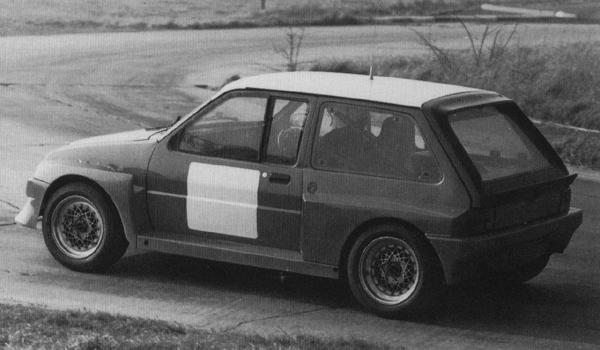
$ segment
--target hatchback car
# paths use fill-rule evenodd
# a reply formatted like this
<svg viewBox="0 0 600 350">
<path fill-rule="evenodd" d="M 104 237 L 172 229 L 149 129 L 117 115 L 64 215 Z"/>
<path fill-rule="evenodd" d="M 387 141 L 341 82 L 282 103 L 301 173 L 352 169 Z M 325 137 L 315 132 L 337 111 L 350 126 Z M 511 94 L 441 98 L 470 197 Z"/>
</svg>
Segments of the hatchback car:
<svg viewBox="0 0 600 350">
<path fill-rule="evenodd" d="M 28 201 L 15 221 L 33 228 L 41 215 L 44 240 L 51 254 L 62 264 L 77 271 L 99 271 L 118 261 L 130 244 L 137 248 L 343 280 L 361 304 L 383 316 L 396 316 L 429 308 L 439 300 L 441 286 L 483 277 L 521 283 L 541 273 L 552 253 L 563 251 L 582 220 L 582 211 L 570 207 L 570 185 L 574 179 L 545 138 L 512 101 L 496 93 L 458 86 L 411 80 L 332 73 L 300 72 L 270 74 L 242 79 L 226 85 L 216 96 L 171 126 L 96 137 L 75 142 L 48 154 L 26 186 Z"/>
</svg>

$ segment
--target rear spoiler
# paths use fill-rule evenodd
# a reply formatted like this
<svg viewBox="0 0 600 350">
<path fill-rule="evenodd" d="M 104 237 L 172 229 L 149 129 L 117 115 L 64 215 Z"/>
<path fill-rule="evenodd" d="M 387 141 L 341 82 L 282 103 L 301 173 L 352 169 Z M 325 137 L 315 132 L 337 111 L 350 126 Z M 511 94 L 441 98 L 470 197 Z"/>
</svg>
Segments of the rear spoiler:
<svg viewBox="0 0 600 350">
<path fill-rule="evenodd" d="M 576 174 L 571 174 L 566 176 L 551 180 L 535 184 L 530 184 L 514 188 L 504 191 L 500 191 L 489 194 L 484 194 L 482 197 L 483 202 L 488 203 L 491 205 L 496 205 L 503 202 L 508 201 L 520 194 L 525 190 L 535 196 L 551 189 L 563 188 L 564 189 L 568 188 L 574 181 L 578 175 Z"/>
</svg>

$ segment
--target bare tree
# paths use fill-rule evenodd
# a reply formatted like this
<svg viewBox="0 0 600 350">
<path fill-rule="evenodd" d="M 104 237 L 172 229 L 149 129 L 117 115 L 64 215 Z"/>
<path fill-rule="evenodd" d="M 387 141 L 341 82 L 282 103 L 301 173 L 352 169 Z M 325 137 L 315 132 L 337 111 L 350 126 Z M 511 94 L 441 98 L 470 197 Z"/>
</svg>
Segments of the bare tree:
<svg viewBox="0 0 600 350">
<path fill-rule="evenodd" d="M 466 33 L 471 46 L 471 52 L 476 66 L 479 67 L 484 63 L 493 63 L 502 56 L 512 39 L 517 29 L 517 24 L 514 25 L 507 38 L 501 38 L 502 32 L 501 27 L 492 28 L 488 25 L 486 25 L 484 31 L 479 39 L 476 38 L 472 30 L 468 28 L 464 21 L 460 20 L 459 21 Z M 488 50 L 486 58 L 485 51 L 486 45 Z M 491 43 L 488 43 L 490 39 L 491 37 Z"/>
<path fill-rule="evenodd" d="M 421 44 L 429 49 L 432 54 L 434 55 L 440 66 L 445 74 L 454 70 L 454 66 L 455 62 L 451 59 L 450 50 L 446 50 L 435 44 L 431 38 L 415 30 L 413 31 L 417 36 Z"/>
<path fill-rule="evenodd" d="M 296 71 L 298 67 L 298 61 L 305 30 L 304 27 L 294 27 L 290 25 L 287 29 L 285 36 L 286 40 L 285 45 L 273 45 L 273 49 L 275 53 L 279 55 L 285 59 L 287 63 L 287 71 Z"/>
<path fill-rule="evenodd" d="M 505 54 L 507 48 L 512 41 L 517 30 L 517 24 L 515 24 L 507 36 L 499 25 L 498 27 L 485 26 L 483 32 L 479 37 L 460 19 L 458 19 L 467 36 L 470 46 L 469 52 L 472 57 L 473 63 L 476 68 L 483 68 L 492 66 L 499 61 L 501 57 Z M 419 32 L 414 31 L 418 38 L 421 44 L 428 48 L 435 57 L 445 74 L 450 74 L 455 72 L 458 64 L 463 65 L 463 61 L 457 62 L 450 49 L 445 49 L 433 43 L 432 39 Z"/>
</svg>

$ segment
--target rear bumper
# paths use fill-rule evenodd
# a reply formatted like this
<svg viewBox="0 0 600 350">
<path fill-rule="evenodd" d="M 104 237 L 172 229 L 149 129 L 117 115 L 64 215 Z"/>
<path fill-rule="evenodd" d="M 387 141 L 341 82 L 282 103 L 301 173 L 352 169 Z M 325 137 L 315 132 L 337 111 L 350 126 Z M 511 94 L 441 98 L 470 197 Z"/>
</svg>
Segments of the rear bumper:
<svg viewBox="0 0 600 350">
<path fill-rule="evenodd" d="M 455 238 L 432 236 L 428 237 L 438 255 L 443 266 L 446 282 L 450 284 L 474 278 L 485 268 L 491 268 L 497 270 L 504 270 L 519 266 L 532 261 L 541 256 L 558 252 L 562 253 L 567 246 L 574 232 L 581 224 L 583 215 L 581 210 L 572 207 L 566 215 L 533 223 L 519 227 L 474 237 L 462 238 Z"/>
<path fill-rule="evenodd" d="M 15 218 L 15 222 L 20 225 L 32 228 L 36 228 L 38 217 L 42 214 L 40 212 L 44 196 L 49 186 L 49 184 L 38 179 L 32 178 L 27 183 L 26 190 L 26 194 L 28 198 L 23 208 Z"/>
</svg>

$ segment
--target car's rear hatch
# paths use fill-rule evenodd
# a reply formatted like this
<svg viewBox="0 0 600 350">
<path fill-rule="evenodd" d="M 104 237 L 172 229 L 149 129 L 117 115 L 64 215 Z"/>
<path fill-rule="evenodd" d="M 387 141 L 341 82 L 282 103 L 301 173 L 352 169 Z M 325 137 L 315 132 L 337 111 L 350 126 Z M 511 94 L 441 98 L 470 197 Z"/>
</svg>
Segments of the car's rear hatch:
<svg viewBox="0 0 600 350">
<path fill-rule="evenodd" d="M 525 224 L 567 213 L 569 209 L 571 195 L 569 187 L 576 175 L 572 175 L 521 188 L 506 192 L 489 195 L 483 207 L 493 209 L 493 217 L 491 217 L 491 228 L 496 229 L 500 229 L 517 225 Z"/>
<path fill-rule="evenodd" d="M 564 165 L 546 140 L 513 102 L 497 95 L 487 94 L 471 94 L 458 98 L 444 98 L 428 108 L 437 124 L 434 128 L 446 146 L 449 155 L 470 191 L 476 215 L 485 216 L 485 231 L 505 228 L 559 215 L 568 211 L 570 203 L 570 192 L 569 187 L 576 176 L 569 176 Z"/>
</svg>

